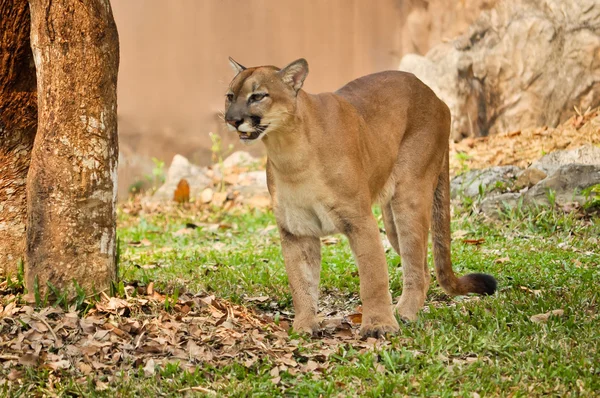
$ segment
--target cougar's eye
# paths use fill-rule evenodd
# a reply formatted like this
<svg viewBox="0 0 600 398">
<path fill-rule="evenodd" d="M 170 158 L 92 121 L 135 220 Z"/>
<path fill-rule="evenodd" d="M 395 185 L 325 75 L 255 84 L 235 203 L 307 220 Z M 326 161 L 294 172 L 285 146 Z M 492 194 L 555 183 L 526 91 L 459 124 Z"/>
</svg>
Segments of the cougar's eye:
<svg viewBox="0 0 600 398">
<path fill-rule="evenodd" d="M 254 102 L 258 102 L 262 100 L 268 96 L 268 94 L 266 93 L 255 93 L 250 96 L 249 101 L 250 103 Z"/>
<path fill-rule="evenodd" d="M 226 98 L 228 102 L 232 102 L 234 97 L 235 96 L 231 93 L 227 93 L 229 94 L 226 94 Z"/>
</svg>

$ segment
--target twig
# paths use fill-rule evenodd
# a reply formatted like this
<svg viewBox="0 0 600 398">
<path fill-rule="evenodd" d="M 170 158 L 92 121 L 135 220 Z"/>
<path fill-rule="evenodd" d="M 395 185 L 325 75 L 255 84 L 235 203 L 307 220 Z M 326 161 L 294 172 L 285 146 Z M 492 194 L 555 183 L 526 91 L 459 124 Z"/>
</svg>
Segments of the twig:
<svg viewBox="0 0 600 398">
<path fill-rule="evenodd" d="M 195 387 L 190 387 L 177 390 L 179 391 L 177 392 L 194 391 L 202 392 L 204 393 L 213 395 L 217 395 L 218 394 L 214 391 L 200 386 L 193 386 Z"/>
<path fill-rule="evenodd" d="M 54 339 L 54 341 L 58 343 L 60 341 L 59 340 L 53 329 L 47 321 L 43 318 L 34 313 L 30 316 L 37 320 L 41 322 L 48 328 L 52 335 Z"/>
<path fill-rule="evenodd" d="M 85 299 L 88 299 L 95 296 L 103 294 L 109 299 L 108 294 L 107 296 L 105 292 L 110 289 L 108 288 L 106 288 L 98 292 L 92 293 L 86 296 Z"/>
</svg>

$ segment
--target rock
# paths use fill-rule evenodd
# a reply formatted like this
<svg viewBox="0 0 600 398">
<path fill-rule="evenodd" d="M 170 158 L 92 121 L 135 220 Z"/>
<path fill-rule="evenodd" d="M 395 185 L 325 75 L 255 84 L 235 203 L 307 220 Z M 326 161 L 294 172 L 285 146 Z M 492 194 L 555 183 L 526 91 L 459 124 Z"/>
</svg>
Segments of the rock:
<svg viewBox="0 0 600 398">
<path fill-rule="evenodd" d="M 564 1 L 560 0 L 508 0 L 498 2 L 492 10 L 483 12 L 466 34 L 449 43 L 443 43 L 431 49 L 425 57 L 409 54 L 402 59 L 399 69 L 414 73 L 431 86 L 438 96 L 448 104 L 452 114 L 452 138 L 457 141 L 465 137 L 478 136 L 518 130 L 523 128 L 545 125 L 555 126 L 574 114 L 574 107 L 585 109 L 600 105 L 600 2 L 593 0 Z"/>
<path fill-rule="evenodd" d="M 255 158 L 247 152 L 243 151 L 236 151 L 226 158 L 223 162 L 223 168 L 228 169 L 228 168 L 237 167 L 251 166 L 259 162 L 259 159 Z"/>
<path fill-rule="evenodd" d="M 175 155 L 167 172 L 165 183 L 156 191 L 152 197 L 152 201 L 169 201 L 173 199 L 173 196 L 179 182 L 183 179 L 187 180 L 190 190 L 190 197 L 194 198 L 199 196 L 204 189 L 211 184 L 211 180 L 206 174 L 206 169 L 200 167 L 192 164 L 184 157 L 180 155 Z"/>
<path fill-rule="evenodd" d="M 485 198 L 481 203 L 479 208 L 481 212 L 490 217 L 497 217 L 501 211 L 507 208 L 512 208 L 516 207 L 522 194 L 518 193 L 503 193 L 505 194 L 493 195 Z"/>
<path fill-rule="evenodd" d="M 480 185 L 486 193 L 497 188 L 501 188 L 512 185 L 512 181 L 522 169 L 515 166 L 495 166 L 481 170 L 471 170 L 452 179 L 451 184 L 451 197 L 453 198 L 461 194 L 468 197 L 476 197 L 480 192 Z"/>
<path fill-rule="evenodd" d="M 463 0 L 459 1 L 453 0 L 404 0 L 397 1 L 395 5 L 398 9 L 400 33 L 398 37 L 401 45 L 397 53 L 404 54 L 413 53 L 424 54 L 434 45 L 465 32 L 482 11 L 493 7 L 498 0 Z"/>
<path fill-rule="evenodd" d="M 266 190 L 267 186 L 266 171 L 260 170 L 261 171 L 256 171 L 241 173 L 238 180 L 240 186 L 253 186 L 262 188 Z"/>
<path fill-rule="evenodd" d="M 522 172 L 518 175 L 516 180 L 514 183 L 514 190 L 520 190 L 524 188 L 529 188 L 535 185 L 547 177 L 547 174 L 543 171 L 539 169 L 530 167 Z"/>
<path fill-rule="evenodd" d="M 550 205 L 550 189 L 554 192 L 554 202 L 558 204 L 564 204 L 572 202 L 576 202 L 583 204 L 586 200 L 585 196 L 581 191 L 589 187 L 600 184 L 600 165 L 591 165 L 569 164 L 560 167 L 552 174 L 533 187 L 524 194 L 524 203 L 542 205 Z"/>
<path fill-rule="evenodd" d="M 592 145 L 587 145 L 571 150 L 562 150 L 553 152 L 544 156 L 532 164 L 530 168 L 538 169 L 548 174 L 552 174 L 560 167 L 564 165 L 571 164 L 600 165 L 600 147 Z"/>
<path fill-rule="evenodd" d="M 200 195 L 200 199 L 201 203 L 206 204 L 207 204 L 211 202 L 214 194 L 213 190 L 211 188 L 207 188 L 203 190 Z"/>
</svg>

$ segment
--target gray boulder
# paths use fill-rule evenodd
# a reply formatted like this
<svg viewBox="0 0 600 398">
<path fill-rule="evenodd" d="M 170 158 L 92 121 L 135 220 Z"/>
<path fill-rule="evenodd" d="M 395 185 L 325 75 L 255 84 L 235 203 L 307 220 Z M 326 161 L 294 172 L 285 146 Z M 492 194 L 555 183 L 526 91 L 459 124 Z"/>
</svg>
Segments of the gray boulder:
<svg viewBox="0 0 600 398">
<path fill-rule="evenodd" d="M 502 190 L 504 187 L 512 185 L 514 178 L 521 172 L 521 168 L 514 166 L 495 166 L 481 170 L 472 170 L 455 177 L 451 181 L 451 197 L 454 198 L 459 195 L 463 195 L 469 197 L 475 197 L 479 195 L 481 187 L 485 194 L 496 189 Z"/>
<path fill-rule="evenodd" d="M 480 211 L 488 216 L 493 217 L 497 216 L 500 212 L 506 208 L 514 208 L 518 204 L 521 194 L 509 192 L 510 193 L 505 193 L 496 195 L 492 195 L 486 198 L 481 202 L 479 207 Z"/>
<path fill-rule="evenodd" d="M 556 151 L 546 155 L 533 163 L 530 168 L 538 169 L 548 174 L 552 174 L 562 166 L 569 164 L 596 165 L 600 165 L 600 147 L 592 145 L 587 145 L 571 150 L 566 150 Z"/>
<path fill-rule="evenodd" d="M 571 164 L 560 166 L 554 173 L 527 191 L 524 195 L 524 203 L 530 204 L 545 205 L 550 204 L 550 197 L 554 196 L 555 203 L 560 204 L 565 204 L 571 202 L 585 203 L 586 199 L 582 191 L 594 185 L 600 184 L 600 165 L 592 165 Z"/>
</svg>

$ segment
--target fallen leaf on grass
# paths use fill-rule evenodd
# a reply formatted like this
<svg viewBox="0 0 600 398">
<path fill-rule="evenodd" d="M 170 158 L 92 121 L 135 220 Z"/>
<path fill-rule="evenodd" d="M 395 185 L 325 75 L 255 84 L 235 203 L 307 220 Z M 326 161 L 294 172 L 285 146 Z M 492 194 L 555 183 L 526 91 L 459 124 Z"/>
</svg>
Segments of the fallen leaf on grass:
<svg viewBox="0 0 600 398">
<path fill-rule="evenodd" d="M 64 369 L 68 369 L 70 366 L 70 362 L 67 360 L 59 360 L 55 362 L 46 363 L 45 366 L 52 370 Z"/>
<path fill-rule="evenodd" d="M 511 260 L 510 259 L 507 255 L 506 257 L 498 258 L 494 260 L 494 263 L 498 264 L 502 264 L 507 262 Z"/>
<path fill-rule="evenodd" d="M 545 313 L 541 314 L 537 314 L 530 317 L 530 320 L 535 323 L 544 323 L 548 321 L 551 316 L 557 316 L 559 317 L 564 315 L 564 310 L 560 309 L 558 309 Z"/>
<path fill-rule="evenodd" d="M 463 239 L 462 242 L 468 244 L 475 245 L 479 245 L 485 242 L 485 238 L 481 238 L 477 239 Z"/>
<path fill-rule="evenodd" d="M 347 318 L 354 324 L 358 325 L 362 323 L 362 313 L 355 313 L 347 315 Z"/>
<path fill-rule="evenodd" d="M 268 296 L 258 296 L 254 297 L 248 297 L 244 298 L 245 301 L 252 302 L 257 302 L 261 303 L 269 300 L 271 298 Z"/>
<path fill-rule="evenodd" d="M 150 358 L 146 363 L 146 364 L 143 369 L 146 376 L 148 377 L 154 375 L 155 371 L 155 362 L 153 358 Z"/>
<path fill-rule="evenodd" d="M 37 365 L 39 358 L 39 356 L 31 353 L 27 353 L 25 354 L 19 358 L 19 364 L 26 366 L 33 366 Z"/>
<path fill-rule="evenodd" d="M 128 243 L 130 246 L 137 247 L 143 246 L 147 247 L 152 245 L 151 241 L 147 239 L 143 239 L 139 241 L 131 241 Z"/>
<path fill-rule="evenodd" d="M 531 288 L 524 286 L 520 286 L 520 290 L 521 289 L 530 293 L 532 293 L 536 296 L 537 296 L 541 295 L 542 291 L 540 290 L 531 289 Z"/>
<path fill-rule="evenodd" d="M 213 193 L 212 204 L 218 207 L 224 206 L 223 205 L 227 199 L 227 192 L 216 192 L 214 194 Z"/>
<path fill-rule="evenodd" d="M 468 235 L 470 234 L 470 232 L 465 230 L 457 230 L 452 233 L 452 238 L 454 239 L 458 239 L 463 238 Z"/>
</svg>

